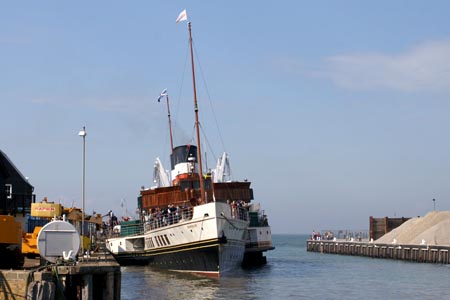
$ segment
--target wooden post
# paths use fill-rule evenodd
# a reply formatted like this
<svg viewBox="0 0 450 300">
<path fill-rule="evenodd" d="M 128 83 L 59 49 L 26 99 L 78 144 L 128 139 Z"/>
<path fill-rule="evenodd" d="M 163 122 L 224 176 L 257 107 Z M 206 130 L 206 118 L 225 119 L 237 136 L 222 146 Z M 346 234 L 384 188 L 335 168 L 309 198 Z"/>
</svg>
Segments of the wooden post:
<svg viewBox="0 0 450 300">
<path fill-rule="evenodd" d="M 106 284 L 105 299 L 108 300 L 114 300 L 114 291 L 115 293 L 114 286 L 114 272 L 108 272 L 106 275 Z"/>
<path fill-rule="evenodd" d="M 386 216 L 384 219 L 384 234 L 388 233 L 389 232 L 388 228 L 389 230 L 388 225 L 388 219 Z"/>
<path fill-rule="evenodd" d="M 114 300 L 120 300 L 121 290 L 121 275 L 120 271 L 114 273 L 114 283 L 115 288 L 114 295 Z"/>
<path fill-rule="evenodd" d="M 82 300 L 93 300 L 93 275 L 91 274 L 85 274 L 83 277 L 82 296 Z"/>
<path fill-rule="evenodd" d="M 370 216 L 369 219 L 369 240 L 373 238 L 374 239 L 375 239 L 374 236 L 375 227 L 374 229 L 375 223 L 374 225 L 374 220 L 373 216 Z"/>
</svg>

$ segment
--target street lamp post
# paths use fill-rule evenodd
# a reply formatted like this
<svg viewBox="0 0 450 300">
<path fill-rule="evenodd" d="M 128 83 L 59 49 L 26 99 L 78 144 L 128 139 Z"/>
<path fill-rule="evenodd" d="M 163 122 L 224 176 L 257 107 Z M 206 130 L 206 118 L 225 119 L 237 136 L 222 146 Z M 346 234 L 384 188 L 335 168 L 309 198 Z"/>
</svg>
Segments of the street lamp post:
<svg viewBox="0 0 450 300">
<path fill-rule="evenodd" d="M 84 254 L 84 229 L 85 209 L 85 138 L 87 134 L 84 125 L 83 128 L 79 133 L 79 137 L 80 135 L 83 139 L 82 158 L 82 214 L 81 231 L 82 257 Z"/>
<path fill-rule="evenodd" d="M 435 212 L 435 202 L 436 202 L 435 198 L 432 199 L 433 203 L 433 209 Z"/>
</svg>

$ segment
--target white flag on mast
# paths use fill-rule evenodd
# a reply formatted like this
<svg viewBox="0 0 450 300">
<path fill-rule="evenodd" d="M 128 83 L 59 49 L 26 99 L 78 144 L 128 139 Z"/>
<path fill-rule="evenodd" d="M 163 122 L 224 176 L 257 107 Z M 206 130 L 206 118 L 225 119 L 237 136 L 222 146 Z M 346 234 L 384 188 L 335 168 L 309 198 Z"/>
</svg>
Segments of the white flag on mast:
<svg viewBox="0 0 450 300">
<path fill-rule="evenodd" d="M 176 23 L 178 23 L 182 21 L 187 21 L 187 13 L 185 8 L 179 15 L 176 20 Z"/>
</svg>

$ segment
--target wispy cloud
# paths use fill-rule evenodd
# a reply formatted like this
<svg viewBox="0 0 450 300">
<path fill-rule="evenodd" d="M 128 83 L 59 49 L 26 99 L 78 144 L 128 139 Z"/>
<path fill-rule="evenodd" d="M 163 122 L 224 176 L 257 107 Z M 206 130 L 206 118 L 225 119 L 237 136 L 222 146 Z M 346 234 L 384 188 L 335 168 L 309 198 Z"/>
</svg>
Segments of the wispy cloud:
<svg viewBox="0 0 450 300">
<path fill-rule="evenodd" d="M 445 92 L 450 91 L 450 39 L 438 41 L 426 42 L 409 49 L 406 52 L 393 55 L 381 53 L 344 54 L 326 58 L 324 69 L 317 74 L 321 77 L 329 78 L 336 84 L 344 88 L 355 90 L 369 90 L 383 88 L 410 92 L 413 91 L 430 91 Z"/>
</svg>

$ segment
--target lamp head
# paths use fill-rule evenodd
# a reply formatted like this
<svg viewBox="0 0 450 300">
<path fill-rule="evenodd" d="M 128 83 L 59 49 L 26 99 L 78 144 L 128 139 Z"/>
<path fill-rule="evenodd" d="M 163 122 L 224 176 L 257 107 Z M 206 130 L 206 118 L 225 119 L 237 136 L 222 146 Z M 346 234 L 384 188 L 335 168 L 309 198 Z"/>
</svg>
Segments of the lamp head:
<svg viewBox="0 0 450 300">
<path fill-rule="evenodd" d="M 87 133 L 84 126 L 83 125 L 83 130 L 80 131 L 78 135 L 84 137 L 88 134 Z"/>
</svg>

